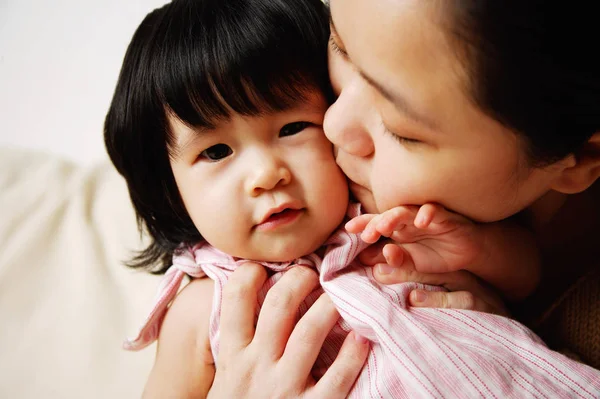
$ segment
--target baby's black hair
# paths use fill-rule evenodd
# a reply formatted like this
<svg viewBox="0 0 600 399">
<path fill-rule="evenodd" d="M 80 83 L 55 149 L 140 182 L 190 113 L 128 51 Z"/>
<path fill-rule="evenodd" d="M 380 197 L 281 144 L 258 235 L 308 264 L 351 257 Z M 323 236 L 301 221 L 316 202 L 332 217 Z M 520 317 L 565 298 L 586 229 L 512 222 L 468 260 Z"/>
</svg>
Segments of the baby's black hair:
<svg viewBox="0 0 600 399">
<path fill-rule="evenodd" d="M 331 98 L 327 67 L 326 51 L 329 34 L 329 16 L 327 8 L 320 0 L 175 0 L 147 15 L 136 31 L 127 50 L 115 91 L 105 122 L 104 131 L 105 144 L 111 160 L 126 181 L 140 228 L 147 228 L 152 242 L 128 264 L 132 267 L 143 267 L 155 273 L 162 273 L 170 266 L 173 253 L 181 243 L 193 243 L 202 239 L 187 212 L 179 193 L 170 165 L 174 142 L 168 121 L 169 114 L 191 127 L 212 128 L 217 123 L 228 119 L 234 113 L 250 116 L 285 110 L 305 100 L 305 94 L 314 89 L 322 91 L 327 98 Z"/>
</svg>

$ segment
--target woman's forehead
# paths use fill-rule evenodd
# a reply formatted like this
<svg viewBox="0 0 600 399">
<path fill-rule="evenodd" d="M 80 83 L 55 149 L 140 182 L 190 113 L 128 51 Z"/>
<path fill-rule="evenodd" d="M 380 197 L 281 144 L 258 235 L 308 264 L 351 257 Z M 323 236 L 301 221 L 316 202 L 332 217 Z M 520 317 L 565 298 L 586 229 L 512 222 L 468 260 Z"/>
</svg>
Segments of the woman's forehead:
<svg viewBox="0 0 600 399">
<path fill-rule="evenodd" d="M 331 5 L 332 31 L 334 39 L 338 39 L 348 54 L 348 60 L 359 74 L 401 112 L 407 115 L 414 114 L 420 115 L 422 120 L 430 121 L 442 131 L 447 120 L 455 120 L 457 114 L 463 115 L 474 105 L 467 96 L 466 79 L 462 65 L 457 56 L 431 7 L 432 2 L 405 0 L 373 0 L 367 3 L 360 0 L 332 0 Z"/>
</svg>

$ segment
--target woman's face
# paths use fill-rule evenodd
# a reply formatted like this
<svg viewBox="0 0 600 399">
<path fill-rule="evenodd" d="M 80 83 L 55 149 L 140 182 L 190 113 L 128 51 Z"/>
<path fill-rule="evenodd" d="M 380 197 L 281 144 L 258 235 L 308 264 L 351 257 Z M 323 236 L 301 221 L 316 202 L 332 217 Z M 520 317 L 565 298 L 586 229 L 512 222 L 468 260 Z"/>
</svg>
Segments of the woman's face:
<svg viewBox="0 0 600 399">
<path fill-rule="evenodd" d="M 478 221 L 496 221 L 512 215 L 527 207 L 549 190 L 557 172 L 555 167 L 531 168 L 525 156 L 525 148 L 518 136 L 484 113 L 470 100 L 465 72 L 455 49 L 440 25 L 444 10 L 435 8 L 438 3 L 419 0 L 331 0 L 332 30 L 329 52 L 330 73 L 334 90 L 339 97 L 327 112 L 324 125 L 325 133 L 337 148 L 336 161 L 351 181 L 352 191 L 368 212 L 382 212 L 395 206 L 433 202 Z"/>
</svg>

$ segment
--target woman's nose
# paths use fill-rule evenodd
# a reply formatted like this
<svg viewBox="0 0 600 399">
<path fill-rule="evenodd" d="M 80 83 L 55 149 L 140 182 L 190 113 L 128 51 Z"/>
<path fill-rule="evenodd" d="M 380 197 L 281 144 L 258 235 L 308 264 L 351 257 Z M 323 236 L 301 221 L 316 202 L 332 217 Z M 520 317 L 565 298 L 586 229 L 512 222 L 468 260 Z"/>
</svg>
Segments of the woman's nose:
<svg viewBox="0 0 600 399">
<path fill-rule="evenodd" d="M 355 156 L 364 157 L 370 156 L 374 150 L 374 145 L 369 131 L 366 127 L 369 116 L 369 106 L 366 100 L 364 93 L 361 93 L 360 84 L 352 84 L 347 87 L 341 89 L 340 94 L 336 101 L 332 104 L 326 113 L 323 125 L 324 131 L 328 139 L 340 150 Z"/>
<path fill-rule="evenodd" d="M 264 192 L 285 186 L 291 182 L 292 176 L 290 169 L 278 156 L 267 151 L 257 154 L 253 159 L 253 164 L 248 167 L 249 172 L 245 186 L 248 194 L 252 196 L 257 196 Z"/>
</svg>

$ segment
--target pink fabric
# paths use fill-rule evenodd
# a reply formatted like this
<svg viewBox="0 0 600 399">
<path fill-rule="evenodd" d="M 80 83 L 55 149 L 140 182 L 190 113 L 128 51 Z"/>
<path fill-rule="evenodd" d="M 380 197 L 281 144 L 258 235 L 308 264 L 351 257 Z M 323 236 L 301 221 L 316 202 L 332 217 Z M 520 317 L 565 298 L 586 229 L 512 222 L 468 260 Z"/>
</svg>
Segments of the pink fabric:
<svg viewBox="0 0 600 399">
<path fill-rule="evenodd" d="M 355 235 L 339 231 L 328 240 L 323 259 L 314 254 L 285 264 L 261 263 L 275 272 L 268 280 L 260 293 L 259 302 L 261 306 L 269 289 L 287 269 L 296 265 L 316 267 L 320 272 L 321 289 L 314 291 L 299 308 L 302 315 L 324 290 L 329 295 L 341 314 L 341 319 L 328 337 L 315 365 L 316 374 L 321 375 L 334 360 L 347 333 L 353 330 L 372 341 L 369 357 L 351 393 L 350 398 L 427 398 L 431 397 L 542 398 L 600 398 L 600 372 L 548 349 L 535 334 L 514 320 L 494 315 L 471 311 L 409 308 L 407 304 L 408 293 L 415 288 L 438 289 L 413 283 L 382 286 L 374 280 L 370 268 L 363 267 L 353 260 L 366 245 Z M 139 350 L 155 340 L 168 305 L 173 300 L 184 276 L 200 277 L 207 276 L 214 280 L 215 286 L 210 326 L 210 338 L 213 357 L 217 357 L 219 346 L 219 320 L 223 287 L 232 271 L 245 260 L 237 260 L 205 244 L 199 244 L 174 257 L 174 265 L 169 269 L 159 290 L 156 304 L 137 337 L 125 343 L 126 349 Z"/>
</svg>

